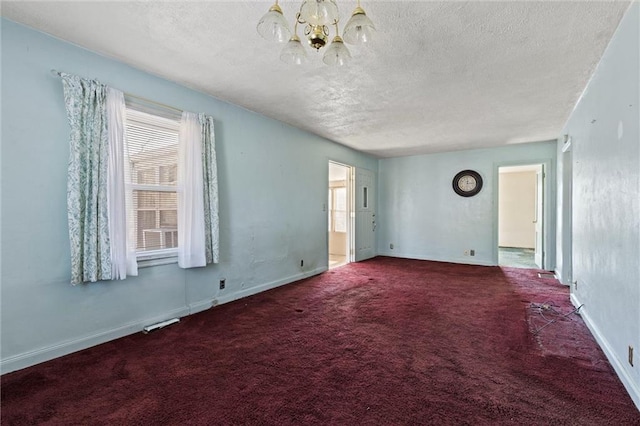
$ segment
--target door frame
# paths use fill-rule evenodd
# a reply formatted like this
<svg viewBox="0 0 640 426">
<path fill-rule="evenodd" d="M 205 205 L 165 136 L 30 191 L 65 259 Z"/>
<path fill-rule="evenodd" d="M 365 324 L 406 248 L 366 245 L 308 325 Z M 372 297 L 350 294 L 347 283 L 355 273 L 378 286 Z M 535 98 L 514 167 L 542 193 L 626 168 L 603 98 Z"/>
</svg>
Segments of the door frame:
<svg viewBox="0 0 640 426">
<path fill-rule="evenodd" d="M 562 181 L 562 192 L 560 195 L 562 198 L 562 210 L 558 214 L 563 215 L 557 219 L 561 224 L 561 244 L 559 256 L 561 259 L 560 282 L 566 285 L 570 285 L 573 279 L 573 260 L 572 256 L 573 248 L 572 240 L 573 234 L 572 221 L 573 203 L 573 163 L 572 142 L 571 137 L 565 135 L 564 142 L 559 159 L 562 163 L 562 176 L 557 177 Z"/>
<path fill-rule="evenodd" d="M 497 266 L 499 263 L 499 251 L 498 247 L 499 241 L 499 168 L 504 167 L 534 165 L 541 164 L 544 175 L 543 194 L 543 263 L 542 268 L 545 270 L 554 270 L 555 266 L 555 222 L 552 220 L 555 207 L 555 170 L 552 166 L 555 164 L 551 158 L 542 158 L 544 159 L 520 160 L 498 162 L 494 163 L 493 202 L 493 264 Z"/>
<path fill-rule="evenodd" d="M 350 165 L 339 161 L 328 159 L 327 166 L 327 176 L 326 180 L 327 188 L 330 189 L 330 182 L 329 169 L 331 164 L 333 164 L 347 168 L 347 179 L 346 183 L 347 193 L 347 233 L 346 237 L 347 241 L 346 254 L 346 264 L 354 262 L 355 242 L 355 222 L 354 224 L 355 214 L 354 209 L 355 203 L 354 199 L 355 171 L 355 166 Z M 326 247 L 325 252 L 327 255 L 327 268 L 329 268 L 330 261 L 329 256 L 329 234 L 328 230 L 329 220 L 329 207 L 328 200 L 325 199 L 324 205 L 325 206 L 325 230 L 327 230 L 326 237 Z"/>
<path fill-rule="evenodd" d="M 539 268 L 543 267 L 545 258 L 544 243 L 545 240 L 544 233 L 546 226 L 544 219 L 543 209 L 544 207 L 544 188 L 545 174 L 544 165 L 541 164 L 536 166 L 537 168 L 536 172 L 535 197 L 535 237 L 534 262 Z"/>
</svg>

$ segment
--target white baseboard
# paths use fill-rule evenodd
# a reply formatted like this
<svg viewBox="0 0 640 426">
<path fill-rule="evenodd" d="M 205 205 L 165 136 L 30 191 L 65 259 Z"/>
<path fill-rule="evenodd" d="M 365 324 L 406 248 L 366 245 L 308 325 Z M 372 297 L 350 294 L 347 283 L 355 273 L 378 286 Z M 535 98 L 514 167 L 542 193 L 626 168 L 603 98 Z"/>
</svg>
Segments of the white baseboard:
<svg viewBox="0 0 640 426">
<path fill-rule="evenodd" d="M 571 282 L 564 282 L 562 276 L 562 271 L 555 268 L 554 271 L 553 271 L 556 277 L 560 284 L 567 286 L 571 286 Z"/>
<path fill-rule="evenodd" d="M 590 331 L 605 354 L 639 411 L 640 409 L 640 383 L 636 383 L 632 377 L 628 373 L 624 367 L 623 361 L 618 358 L 607 340 L 602 334 L 597 326 L 593 322 L 590 317 L 586 305 L 580 310 L 580 314 Z M 570 297 L 571 302 L 576 308 L 583 305 L 573 292 Z"/>
<path fill-rule="evenodd" d="M 328 266 L 323 266 L 310 271 L 294 275 L 289 277 L 246 289 L 226 295 L 220 296 L 212 302 L 214 305 L 227 303 L 263 292 L 284 285 L 319 274 L 328 270 Z"/>
<path fill-rule="evenodd" d="M 377 256 L 383 256 L 409 259 L 422 260 L 451 263 L 484 266 L 497 266 L 494 262 L 485 260 L 474 259 L 470 255 L 469 257 L 455 258 L 448 258 L 429 256 L 418 255 L 394 252 L 384 251 L 386 252 L 379 252 Z"/>
<path fill-rule="evenodd" d="M 167 312 L 163 315 L 134 322 L 110 330 L 106 330 L 92 335 L 59 343 L 51 346 L 38 349 L 9 357 L 0 361 L 0 373 L 3 374 L 22 369 L 100 344 L 141 331 L 145 326 L 169 319 L 178 317 L 183 317 L 189 314 L 189 309 L 185 307 Z"/>
<path fill-rule="evenodd" d="M 54 345 L 30 351 L 0 360 L 0 375 L 25 368 L 100 344 L 138 332 L 148 325 L 173 318 L 179 318 L 206 310 L 218 304 L 225 303 L 245 297 L 321 273 L 327 270 L 326 266 L 280 280 L 254 287 L 213 300 L 205 300 L 193 303 L 188 306 L 170 311 L 155 317 L 137 321 L 112 329 L 103 331 L 92 335 L 59 343 Z"/>
<path fill-rule="evenodd" d="M 566 285 L 566 284 L 562 282 L 562 275 L 561 271 L 560 271 L 556 268 L 554 268 L 553 272 L 555 276 L 559 283 Z"/>
<path fill-rule="evenodd" d="M 189 305 L 189 315 L 191 315 L 209 309 L 214 306 L 214 302 L 210 299 L 209 299 L 201 301 L 197 302 L 196 302 Z"/>
</svg>

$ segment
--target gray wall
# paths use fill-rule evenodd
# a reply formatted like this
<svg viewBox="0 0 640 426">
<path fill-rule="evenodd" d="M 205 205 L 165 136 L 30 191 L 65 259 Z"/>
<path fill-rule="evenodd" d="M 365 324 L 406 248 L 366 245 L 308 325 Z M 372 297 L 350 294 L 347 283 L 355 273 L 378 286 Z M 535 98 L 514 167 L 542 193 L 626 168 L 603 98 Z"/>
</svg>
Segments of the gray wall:
<svg viewBox="0 0 640 426">
<path fill-rule="evenodd" d="M 158 78 L 6 20 L 2 20 L 2 230 L 1 345 L 2 371 L 9 371 L 133 332 L 152 322 L 208 308 L 215 301 L 222 303 L 323 271 L 327 266 L 327 221 L 323 206 L 327 203 L 328 159 L 376 171 L 377 160 L 321 138 Z M 66 218 L 66 177 L 69 127 L 66 119 L 61 81 L 50 74 L 51 68 L 98 80 L 131 94 L 190 111 L 208 113 L 216 119 L 216 137 L 219 171 L 221 264 L 204 268 L 181 270 L 175 264 L 142 269 L 139 276 L 119 281 L 70 286 L 68 232 Z M 226 278 L 226 290 L 218 290 L 219 278 Z"/>
<path fill-rule="evenodd" d="M 555 260 L 555 170 L 556 142 L 552 141 L 517 145 L 497 148 L 384 159 L 379 161 L 379 196 L 382 201 L 379 205 L 378 226 L 378 253 L 393 256 L 441 261 L 490 265 L 497 265 L 498 202 L 498 166 L 504 166 L 547 162 L 550 166 L 547 172 L 546 186 L 547 190 L 545 222 L 547 226 L 547 237 L 548 269 L 553 269 Z M 460 171 L 467 169 L 477 170 L 481 175 L 484 183 L 482 191 L 474 197 L 464 198 L 457 195 L 452 188 L 452 178 Z M 475 249 L 475 257 L 464 256 L 464 250 Z"/>
<path fill-rule="evenodd" d="M 640 4 L 636 1 L 627 12 L 604 54 L 594 74 L 563 130 L 572 138 L 573 216 L 573 279 L 578 285 L 572 285 L 572 298 L 575 305 L 584 304 L 582 311 L 585 320 L 640 409 L 640 107 Z M 628 361 L 628 346 L 634 347 L 634 367 Z"/>
</svg>

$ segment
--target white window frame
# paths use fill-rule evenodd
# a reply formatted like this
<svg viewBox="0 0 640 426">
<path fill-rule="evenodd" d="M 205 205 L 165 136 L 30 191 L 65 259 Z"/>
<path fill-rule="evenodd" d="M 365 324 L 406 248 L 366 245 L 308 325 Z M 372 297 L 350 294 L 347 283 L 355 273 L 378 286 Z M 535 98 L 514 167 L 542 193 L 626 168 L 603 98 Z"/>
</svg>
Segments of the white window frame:
<svg viewBox="0 0 640 426">
<path fill-rule="evenodd" d="M 138 250 L 136 245 L 136 257 L 138 264 L 138 268 L 167 264 L 178 263 L 178 247 L 177 242 L 175 247 L 152 250 Z M 179 127 L 180 116 L 176 111 L 161 109 L 155 105 L 141 104 L 138 99 L 132 98 L 126 98 L 126 111 L 128 115 L 130 110 L 141 112 L 159 117 L 166 118 L 176 121 Z M 127 181 L 125 185 L 127 193 L 131 194 L 135 191 L 147 191 L 174 193 L 178 194 L 180 186 L 139 184 Z M 136 216 L 136 227 L 138 226 L 137 219 L 137 212 L 146 209 L 127 206 L 133 208 L 133 212 L 127 211 L 127 218 L 130 214 Z M 148 209 L 151 211 L 156 211 L 156 221 L 160 221 L 160 211 L 169 209 L 163 209 L 157 204 L 155 209 Z M 161 166 L 158 166 L 155 172 L 159 175 Z"/>
<path fill-rule="evenodd" d="M 175 258 L 171 262 L 166 263 L 172 263 L 177 262 L 178 250 L 177 243 L 175 247 L 152 250 L 136 250 L 136 257 L 138 261 L 147 261 L 157 259 Z M 174 193 L 178 194 L 178 188 L 174 186 L 133 184 L 129 183 L 126 186 L 128 191 L 148 191 Z M 156 206 L 155 209 L 150 209 L 138 208 L 134 209 L 135 213 L 142 210 L 155 211 L 157 219 L 158 221 L 161 209 L 160 207 Z M 176 215 L 177 213 L 177 207 L 176 209 Z"/>
<path fill-rule="evenodd" d="M 344 233 L 348 233 L 348 225 L 347 221 L 349 220 L 348 215 L 348 199 L 347 201 L 347 205 L 345 205 L 345 210 L 336 209 L 336 199 L 337 197 L 336 192 L 341 189 L 347 190 L 346 186 L 342 183 L 338 184 L 329 186 L 329 201 L 328 205 L 329 217 L 328 224 L 329 222 L 329 232 Z M 344 213 L 345 217 L 345 231 L 336 231 L 336 213 Z"/>
</svg>

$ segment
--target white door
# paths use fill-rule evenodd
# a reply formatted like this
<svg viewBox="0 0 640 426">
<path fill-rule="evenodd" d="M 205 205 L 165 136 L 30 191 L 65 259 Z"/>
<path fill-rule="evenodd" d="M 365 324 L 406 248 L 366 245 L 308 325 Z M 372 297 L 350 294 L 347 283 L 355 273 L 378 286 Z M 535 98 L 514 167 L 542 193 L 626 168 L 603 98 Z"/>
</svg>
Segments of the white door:
<svg viewBox="0 0 640 426">
<path fill-rule="evenodd" d="M 375 176 L 373 172 L 367 169 L 357 168 L 355 179 L 355 261 L 360 261 L 374 257 L 376 253 L 375 241 L 376 219 L 375 209 L 376 203 Z"/>
<path fill-rule="evenodd" d="M 536 265 L 541 269 L 543 268 L 543 263 L 544 259 L 543 252 L 543 223 L 544 211 L 543 207 L 544 191 L 544 172 L 542 164 L 536 172 L 536 187 L 535 218 L 534 222 L 535 224 L 535 253 L 534 260 Z"/>
</svg>

